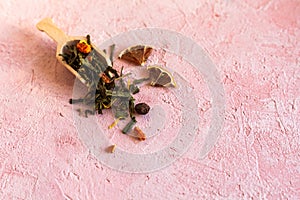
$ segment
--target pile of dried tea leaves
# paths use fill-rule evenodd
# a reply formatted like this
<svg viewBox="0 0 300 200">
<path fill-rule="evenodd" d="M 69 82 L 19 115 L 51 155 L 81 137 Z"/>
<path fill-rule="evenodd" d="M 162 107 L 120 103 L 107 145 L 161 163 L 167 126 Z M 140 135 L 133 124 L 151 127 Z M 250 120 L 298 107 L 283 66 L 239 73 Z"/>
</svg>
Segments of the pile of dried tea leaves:
<svg viewBox="0 0 300 200">
<path fill-rule="evenodd" d="M 69 42 L 63 47 L 61 56 L 62 56 L 64 61 L 69 65 L 76 71 L 78 72 L 81 77 L 85 80 L 88 87 L 96 87 L 99 79 L 99 75 L 102 74 L 103 76 L 107 75 L 111 79 L 116 78 L 117 75 L 116 70 L 112 69 L 111 64 L 107 62 L 106 58 L 98 51 L 92 46 L 89 35 L 87 35 L 85 40 L 76 40 Z M 115 46 L 110 47 L 113 49 Z M 110 85 L 111 88 L 114 85 Z"/>
<path fill-rule="evenodd" d="M 85 81 L 88 88 L 88 93 L 83 98 L 77 99 L 70 99 L 70 104 L 81 103 L 93 107 L 93 110 L 86 110 L 84 114 L 94 114 L 96 110 L 97 114 L 102 114 L 102 109 L 113 109 L 114 116 L 116 120 L 109 128 L 114 127 L 118 122 L 120 120 L 130 117 L 130 121 L 128 123 L 122 130 L 124 134 L 129 133 L 137 123 L 135 114 L 147 114 L 151 108 L 145 103 L 140 103 L 136 105 L 133 95 L 140 91 L 139 84 L 145 81 L 151 81 L 151 86 L 162 86 L 167 87 L 176 85 L 174 79 L 171 74 L 164 69 L 158 66 L 148 66 L 149 77 L 135 80 L 130 83 L 125 83 L 124 79 L 123 68 L 121 69 L 120 73 L 112 67 L 101 53 L 106 53 L 106 51 L 100 52 L 93 47 L 90 40 L 90 36 L 88 34 L 85 40 L 73 40 L 63 47 L 62 54 L 60 54 L 65 62 L 78 72 Z M 153 48 L 145 45 L 135 45 L 124 50 L 120 53 L 119 58 L 139 65 L 143 66 L 152 52 Z M 134 129 L 137 133 L 139 139 L 143 141 L 146 137 L 139 127 L 135 127 Z M 114 45 L 110 46 L 110 60 L 112 65 L 113 61 Z"/>
</svg>

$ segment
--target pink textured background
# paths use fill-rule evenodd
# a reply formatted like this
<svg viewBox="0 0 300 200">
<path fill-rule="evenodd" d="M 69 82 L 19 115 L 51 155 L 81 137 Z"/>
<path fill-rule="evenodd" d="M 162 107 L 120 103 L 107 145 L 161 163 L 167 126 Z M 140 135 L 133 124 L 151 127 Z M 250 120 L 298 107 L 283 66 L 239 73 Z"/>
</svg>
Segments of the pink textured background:
<svg viewBox="0 0 300 200">
<path fill-rule="evenodd" d="M 0 50 L 1 54 L 0 73 L 0 199 L 173 199 L 300 199 L 300 157 L 299 153 L 300 129 L 300 29 L 300 0 L 259 0 L 191 1 L 183 3 L 179 0 L 145 1 L 141 0 L 131 1 L 120 0 L 116 1 L 75 1 L 71 0 L 63 1 L 49 0 L 7 1 L 1 0 L 0 5 Z M 129 30 L 142 27 L 153 27 L 166 28 L 177 31 L 193 39 L 207 51 L 220 72 L 226 93 L 226 117 L 223 131 L 215 147 L 204 160 L 199 160 L 186 154 L 170 166 L 154 173 L 144 174 L 134 174 L 118 172 L 100 164 L 80 141 L 73 123 L 72 109 L 67 100 L 72 96 L 74 77 L 55 60 L 55 44 L 44 34 L 36 30 L 35 25 L 41 18 L 50 16 L 69 35 L 85 35 L 89 33 L 94 36 L 94 42 L 98 44 L 114 35 Z M 210 109 L 209 102 L 202 102 L 203 110 Z"/>
</svg>

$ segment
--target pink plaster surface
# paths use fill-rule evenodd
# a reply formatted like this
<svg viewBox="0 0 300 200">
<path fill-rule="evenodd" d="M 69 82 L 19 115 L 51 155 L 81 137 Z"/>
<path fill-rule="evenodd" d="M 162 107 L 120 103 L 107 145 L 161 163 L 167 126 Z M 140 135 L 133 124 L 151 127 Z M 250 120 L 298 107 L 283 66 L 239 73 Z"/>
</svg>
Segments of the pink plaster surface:
<svg viewBox="0 0 300 200">
<path fill-rule="evenodd" d="M 30 0 L 5 1 L 1 0 L 0 5 L 0 53 L 1 57 L 0 76 L 0 199 L 186 199 L 300 199 L 300 79 L 300 2 L 296 0 L 265 0 L 185 1 L 174 0 L 152 1 L 78 1 Z M 201 161 L 192 154 L 197 150 L 197 138 L 188 152 L 170 166 L 152 173 L 135 174 L 120 172 L 103 165 L 94 157 L 79 139 L 73 121 L 72 107 L 67 103 L 72 94 L 74 77 L 55 60 L 55 45 L 47 36 L 36 29 L 35 24 L 44 17 L 51 17 L 66 32 L 71 35 L 82 35 L 91 34 L 97 45 L 113 36 L 134 28 L 149 27 L 167 28 L 181 33 L 193 39 L 206 50 L 220 72 L 226 95 L 226 111 L 224 127 L 217 143 L 210 153 Z M 199 108 L 205 112 L 210 110 L 210 99 L 199 101 Z"/>
</svg>

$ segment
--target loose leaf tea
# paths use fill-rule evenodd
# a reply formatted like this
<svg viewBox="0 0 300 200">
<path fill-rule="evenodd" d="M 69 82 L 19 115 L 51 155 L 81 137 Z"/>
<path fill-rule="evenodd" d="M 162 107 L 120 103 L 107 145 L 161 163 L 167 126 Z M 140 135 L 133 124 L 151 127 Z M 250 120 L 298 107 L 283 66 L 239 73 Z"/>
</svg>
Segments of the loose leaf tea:
<svg viewBox="0 0 300 200">
<path fill-rule="evenodd" d="M 89 109 L 78 108 L 77 110 L 81 116 L 87 117 L 96 113 L 101 114 L 103 109 L 111 109 L 116 120 L 107 128 L 111 129 L 116 126 L 119 121 L 130 117 L 127 124 L 121 131 L 125 134 L 130 132 L 137 122 L 135 114 L 139 114 L 143 115 L 149 113 L 150 107 L 145 103 L 140 103 L 135 106 L 135 99 L 132 95 L 139 93 L 141 88 L 139 84 L 145 81 L 151 81 L 151 85 L 156 86 L 176 86 L 175 81 L 171 74 L 163 68 L 156 66 L 149 66 L 147 69 L 150 75 L 148 78 L 144 78 L 133 80 L 127 80 L 130 73 L 123 74 L 123 66 L 120 72 L 113 68 L 113 58 L 115 45 L 111 45 L 108 57 L 106 51 L 97 50 L 95 46 L 91 43 L 90 37 L 88 34 L 85 39 L 80 39 L 68 41 L 62 48 L 59 60 L 77 77 L 88 87 L 88 92 L 84 97 L 77 99 L 70 99 L 70 104 L 83 104 L 89 106 Z M 144 66 L 147 60 L 153 51 L 152 47 L 144 45 L 135 45 L 127 48 L 119 54 L 119 58 L 138 65 Z M 50 36 L 58 42 L 60 37 L 66 37 L 64 33 L 54 26 L 50 19 L 45 19 L 37 24 L 38 30 L 45 31 Z M 142 130 L 136 126 L 134 129 L 140 140 L 145 140 L 146 137 Z M 110 148 L 110 152 L 114 152 L 117 146 L 113 144 Z M 59 48 L 63 44 L 59 44 Z"/>
<path fill-rule="evenodd" d="M 85 40 L 75 40 L 70 42 L 64 46 L 61 55 L 64 61 L 80 74 L 86 82 L 88 87 L 88 92 L 83 98 L 77 99 L 70 99 L 70 104 L 81 103 L 87 105 L 92 106 L 94 110 L 89 110 L 83 111 L 86 117 L 95 113 L 102 114 L 102 109 L 112 109 L 112 111 L 116 120 L 107 128 L 112 129 L 119 121 L 130 117 L 130 121 L 125 126 L 122 130 L 122 133 L 126 134 L 130 132 L 137 122 L 136 119 L 135 114 L 145 115 L 149 112 L 150 108 L 146 103 L 140 103 L 135 105 L 135 98 L 132 96 L 140 91 L 139 84 L 145 81 L 150 81 L 151 86 L 162 86 L 166 87 L 171 86 L 176 86 L 173 76 L 166 70 L 156 65 L 147 67 L 149 74 L 149 78 L 144 78 L 125 81 L 130 74 L 123 74 L 123 66 L 119 74 L 118 71 L 108 64 L 104 56 L 95 50 L 91 44 L 90 38 L 89 34 Z M 136 45 L 126 49 L 120 53 L 119 58 L 126 60 L 139 65 L 144 65 L 154 48 L 143 45 Z M 144 140 L 147 138 L 140 128 L 135 127 L 134 131 L 136 132 L 140 140 Z M 115 46 L 112 44 L 110 51 L 110 58 L 112 64 L 113 54 Z M 106 54 L 106 50 L 102 51 Z M 112 151 L 114 151 L 115 145 Z"/>
<path fill-rule="evenodd" d="M 134 116 L 131 120 L 131 122 L 130 120 L 124 128 L 123 127 L 122 133 L 126 134 L 130 132 L 131 131 L 133 127 L 137 122 Z"/>
<path fill-rule="evenodd" d="M 147 69 L 149 72 L 149 76 L 151 83 L 149 83 L 153 86 L 159 86 L 170 87 L 168 86 L 176 87 L 176 84 L 174 79 L 170 72 L 169 72 L 161 67 L 156 65 L 152 65 L 154 66 L 148 66 Z"/>
<path fill-rule="evenodd" d="M 125 134 L 131 131 L 133 127 L 137 122 L 135 117 L 135 113 L 144 114 L 149 111 L 150 107 L 147 105 L 148 107 L 140 112 L 136 112 L 135 101 L 134 97 L 131 95 L 138 93 L 140 89 L 139 90 L 138 84 L 148 80 L 148 78 L 140 79 L 125 83 L 124 78 L 130 74 L 123 74 L 123 66 L 120 73 L 120 75 L 113 67 L 108 65 L 104 57 L 95 51 L 94 52 L 90 40 L 90 36 L 88 35 L 86 40 L 76 40 L 71 42 L 63 48 L 63 52 L 61 55 L 66 63 L 70 65 L 75 70 L 86 80 L 88 88 L 88 93 L 83 98 L 77 99 L 70 99 L 70 104 L 81 103 L 94 107 L 94 111 L 88 110 L 84 112 L 86 117 L 90 114 L 94 114 L 95 110 L 98 114 L 102 114 L 102 110 L 112 108 L 116 120 L 107 128 L 112 129 L 118 122 L 120 120 L 130 117 L 129 123 L 123 128 L 122 132 Z M 113 57 L 114 45 L 111 46 L 110 54 L 111 64 Z"/>
<path fill-rule="evenodd" d="M 138 65 L 142 65 L 143 66 L 152 52 L 153 48 L 149 46 L 143 45 L 137 45 L 128 48 L 124 50 L 119 54 L 119 58 L 133 63 Z"/>
<path fill-rule="evenodd" d="M 76 71 L 78 72 L 81 77 L 85 80 L 88 87 L 94 87 L 98 84 L 99 74 L 100 74 L 106 71 L 108 67 L 111 67 L 107 62 L 105 57 L 98 52 L 91 44 L 89 35 L 87 35 L 86 40 L 76 40 L 68 42 L 63 48 L 60 56 L 62 56 L 64 61 L 69 65 Z M 113 74 L 116 75 L 116 73 Z"/>
</svg>

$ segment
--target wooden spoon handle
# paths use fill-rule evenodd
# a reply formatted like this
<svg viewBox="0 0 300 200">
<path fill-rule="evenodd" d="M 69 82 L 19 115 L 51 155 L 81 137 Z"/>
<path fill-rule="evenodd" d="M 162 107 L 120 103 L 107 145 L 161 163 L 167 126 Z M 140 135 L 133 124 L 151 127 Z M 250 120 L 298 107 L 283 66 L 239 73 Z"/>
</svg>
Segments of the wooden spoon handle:
<svg viewBox="0 0 300 200">
<path fill-rule="evenodd" d="M 36 25 L 39 30 L 44 32 L 49 36 L 58 44 L 62 44 L 66 42 L 68 40 L 68 36 L 51 21 L 53 20 L 49 18 L 45 18 L 42 20 Z"/>
</svg>

